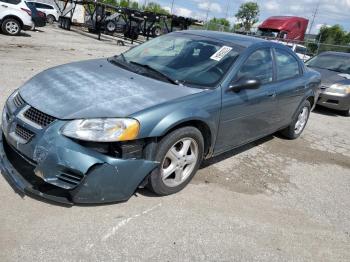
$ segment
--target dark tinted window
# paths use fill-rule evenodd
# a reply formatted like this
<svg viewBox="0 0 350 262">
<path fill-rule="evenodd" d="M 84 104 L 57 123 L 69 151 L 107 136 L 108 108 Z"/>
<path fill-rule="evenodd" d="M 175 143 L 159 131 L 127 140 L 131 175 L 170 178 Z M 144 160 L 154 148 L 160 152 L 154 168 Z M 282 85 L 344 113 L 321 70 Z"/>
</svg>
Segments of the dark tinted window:
<svg viewBox="0 0 350 262">
<path fill-rule="evenodd" d="M 20 3 L 22 1 L 20 0 L 6 0 L 3 2 L 6 2 L 10 4 L 16 5 Z"/>
<path fill-rule="evenodd" d="M 241 68 L 237 76 L 238 79 L 243 78 L 257 78 L 264 84 L 272 81 L 273 79 L 273 64 L 270 49 L 260 49 L 262 50 L 255 51 L 245 62 Z"/>
<path fill-rule="evenodd" d="M 53 9 L 53 7 L 51 6 L 39 3 L 36 3 L 36 8 L 45 9 Z"/>
<path fill-rule="evenodd" d="M 340 72 L 341 73 L 350 74 L 350 58 L 349 56 L 345 56 L 329 54 L 323 54 L 325 55 L 320 55 L 313 58 L 306 63 L 307 66 L 312 67 L 331 70 L 332 71 Z"/>
<path fill-rule="evenodd" d="M 283 50 L 277 49 L 275 51 L 276 56 L 277 74 L 277 80 L 283 80 L 293 78 L 299 75 L 300 74 L 299 65 L 299 64 L 295 57 Z"/>
</svg>

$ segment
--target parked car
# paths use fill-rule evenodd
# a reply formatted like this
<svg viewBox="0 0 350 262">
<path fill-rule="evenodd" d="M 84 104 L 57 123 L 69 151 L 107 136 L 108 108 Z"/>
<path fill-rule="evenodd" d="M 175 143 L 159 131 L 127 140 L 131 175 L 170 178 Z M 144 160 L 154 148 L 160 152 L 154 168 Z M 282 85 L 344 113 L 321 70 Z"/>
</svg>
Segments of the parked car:
<svg viewBox="0 0 350 262">
<path fill-rule="evenodd" d="M 26 3 L 28 7 L 31 11 L 32 16 L 32 20 L 34 23 L 34 27 L 31 29 L 34 30 L 35 28 L 36 27 L 42 27 L 46 26 L 46 22 L 47 18 L 46 19 L 46 14 L 36 9 L 35 5 L 29 2 L 26 2 Z"/>
<path fill-rule="evenodd" d="M 1 29 L 3 33 L 10 35 L 17 35 L 23 30 L 30 30 L 34 27 L 34 23 L 32 20 L 32 15 L 31 11 L 26 4 L 24 0 L 0 0 L 0 19 Z"/>
<path fill-rule="evenodd" d="M 304 62 L 310 59 L 311 57 L 308 52 L 307 47 L 304 46 L 299 44 L 288 43 L 287 46 L 293 50 L 299 57 Z"/>
<path fill-rule="evenodd" d="M 45 3 L 29 1 L 26 2 L 31 5 L 32 5 L 38 10 L 44 13 L 45 13 L 47 21 L 47 22 L 51 24 L 58 20 L 60 15 L 59 11 L 55 8 L 55 6 Z"/>
<path fill-rule="evenodd" d="M 340 111 L 345 115 L 349 116 L 350 102 L 350 53 L 332 52 L 324 52 L 308 61 L 306 64 L 308 67 L 318 71 L 322 75 L 321 93 L 317 104 L 328 108 L 335 109 Z"/>
<path fill-rule="evenodd" d="M 220 32 L 204 31 L 180 31 L 161 36 L 114 57 L 73 63 L 53 68 L 35 76 L 9 97 L 2 115 L 2 130 L 0 146 L 0 166 L 5 177 L 21 191 L 55 201 L 68 204 L 79 203 L 102 203 L 127 200 L 139 186 L 146 186 L 158 195 L 173 194 L 183 189 L 196 173 L 203 159 L 212 157 L 280 130 L 288 139 L 295 139 L 301 135 L 307 123 L 310 112 L 315 103 L 321 79 L 319 73 L 307 68 L 292 50 L 280 44 L 255 38 Z"/>
</svg>

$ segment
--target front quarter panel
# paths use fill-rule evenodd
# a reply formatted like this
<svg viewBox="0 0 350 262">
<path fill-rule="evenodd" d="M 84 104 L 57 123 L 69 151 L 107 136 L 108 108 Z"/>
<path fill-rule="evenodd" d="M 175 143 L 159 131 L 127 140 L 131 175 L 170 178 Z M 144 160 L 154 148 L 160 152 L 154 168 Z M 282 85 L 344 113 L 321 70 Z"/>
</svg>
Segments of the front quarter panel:
<svg viewBox="0 0 350 262">
<path fill-rule="evenodd" d="M 141 126 L 139 138 L 156 137 L 160 137 L 166 134 L 170 130 L 177 126 L 189 121 L 200 121 L 209 127 L 211 134 L 212 147 L 215 142 L 221 106 L 221 89 L 218 88 L 213 90 L 205 90 L 202 92 L 184 97 L 173 101 L 156 106 L 141 112 L 139 112 L 131 116 L 140 122 Z"/>
</svg>

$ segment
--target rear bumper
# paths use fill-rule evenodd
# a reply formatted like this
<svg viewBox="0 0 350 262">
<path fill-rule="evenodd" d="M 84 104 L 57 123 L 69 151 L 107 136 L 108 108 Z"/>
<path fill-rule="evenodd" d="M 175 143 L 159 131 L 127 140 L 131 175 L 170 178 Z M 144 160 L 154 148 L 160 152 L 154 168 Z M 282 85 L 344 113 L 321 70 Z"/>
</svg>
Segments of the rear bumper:
<svg viewBox="0 0 350 262">
<path fill-rule="evenodd" d="M 346 95 L 335 95 L 328 93 L 321 93 L 318 99 L 317 104 L 331 109 L 340 110 L 349 110 L 350 106 L 350 94 Z"/>
<path fill-rule="evenodd" d="M 96 163 L 91 156 L 86 156 L 80 153 L 79 158 L 76 157 L 78 152 L 74 152 L 67 149 L 68 154 L 62 154 L 57 157 L 49 152 L 48 156 L 38 165 L 29 160 L 14 148 L 6 142 L 6 138 L 3 136 L 0 125 L 0 170 L 4 177 L 14 189 L 18 193 L 23 196 L 28 195 L 37 198 L 66 205 L 81 204 L 97 204 L 126 201 L 133 195 L 139 185 L 152 170 L 157 167 L 158 163 L 156 162 L 144 160 L 131 160 L 115 159 L 111 162 L 107 161 L 102 161 L 96 158 Z M 53 177 L 59 175 L 60 170 L 65 170 L 75 165 L 88 165 L 88 168 L 81 182 L 75 188 L 63 188 L 56 185 Z M 60 151 L 58 147 L 54 150 Z"/>
</svg>

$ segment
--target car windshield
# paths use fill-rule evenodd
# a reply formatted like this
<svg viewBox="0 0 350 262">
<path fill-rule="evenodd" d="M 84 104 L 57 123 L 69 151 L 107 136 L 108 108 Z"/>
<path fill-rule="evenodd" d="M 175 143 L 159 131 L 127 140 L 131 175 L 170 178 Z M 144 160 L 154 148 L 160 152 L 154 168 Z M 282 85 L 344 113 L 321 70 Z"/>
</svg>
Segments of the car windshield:
<svg viewBox="0 0 350 262">
<path fill-rule="evenodd" d="M 317 56 L 306 63 L 307 66 L 312 67 L 318 68 L 325 69 L 342 73 L 350 74 L 350 57 L 335 55 L 328 54 L 326 55 L 321 55 Z"/>
<path fill-rule="evenodd" d="M 117 57 L 118 62 L 125 62 L 126 68 L 132 70 L 131 65 L 141 68 L 149 72 L 149 77 L 158 76 L 160 80 L 166 80 L 175 84 L 180 84 L 203 88 L 208 88 L 215 87 L 219 83 L 236 59 L 243 48 L 232 45 L 228 45 L 218 40 L 189 34 L 173 33 L 156 38 L 134 48 L 128 51 L 121 56 Z M 135 72 L 140 73 L 137 69 Z"/>
</svg>

